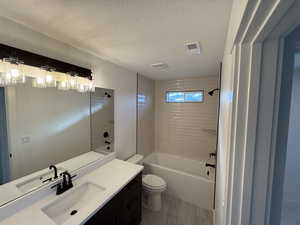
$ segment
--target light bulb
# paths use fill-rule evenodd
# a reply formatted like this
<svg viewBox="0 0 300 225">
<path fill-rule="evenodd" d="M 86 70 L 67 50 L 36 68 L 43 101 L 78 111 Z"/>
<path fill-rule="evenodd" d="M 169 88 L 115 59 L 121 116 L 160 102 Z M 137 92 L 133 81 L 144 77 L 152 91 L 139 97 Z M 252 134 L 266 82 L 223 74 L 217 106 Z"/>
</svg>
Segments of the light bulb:
<svg viewBox="0 0 300 225">
<path fill-rule="evenodd" d="M 58 88 L 60 90 L 64 90 L 65 91 L 70 89 L 68 85 L 68 82 L 66 81 L 61 81 L 60 83 L 59 81 Z"/>
<path fill-rule="evenodd" d="M 43 79 L 46 87 L 56 87 L 56 81 L 53 76 L 52 73 L 55 69 L 49 66 L 42 66 L 40 69 L 39 77 Z"/>
<path fill-rule="evenodd" d="M 93 81 L 89 81 L 91 82 L 88 84 L 88 91 L 93 92 L 95 92 L 95 87 Z"/>
<path fill-rule="evenodd" d="M 53 77 L 50 73 L 51 72 L 47 72 L 47 75 L 45 76 L 45 80 L 47 87 L 56 87 L 56 82 Z"/>
<path fill-rule="evenodd" d="M 3 76 L 5 86 L 11 85 L 15 84 L 15 83 L 12 78 L 11 72 L 9 71 L 7 72 L 5 72 Z"/>
<path fill-rule="evenodd" d="M 42 84 L 40 85 L 44 84 L 44 79 L 39 77 L 38 77 L 36 81 L 37 81 L 37 84 Z"/>
<path fill-rule="evenodd" d="M 33 82 L 33 86 L 37 88 L 45 88 L 47 87 L 45 79 L 42 77 L 38 77 L 36 78 L 35 78 Z"/>
<path fill-rule="evenodd" d="M 47 75 L 46 78 L 46 83 L 51 83 L 53 81 L 53 77 L 51 75 Z"/>
<path fill-rule="evenodd" d="M 70 82 L 70 87 L 72 88 L 76 86 L 76 81 L 73 79 L 71 79 Z"/>
<path fill-rule="evenodd" d="M 25 66 L 23 62 L 20 62 L 19 66 L 18 64 L 19 73 L 19 77 L 20 75 L 18 82 L 21 83 L 25 83 L 26 81 L 25 67 L 24 69 Z"/>
<path fill-rule="evenodd" d="M 67 82 L 70 89 L 76 89 L 77 87 L 77 82 L 78 84 L 76 76 L 74 74 L 73 76 L 69 75 L 67 77 Z"/>
<path fill-rule="evenodd" d="M 12 70 L 11 68 L 11 76 L 13 79 L 17 79 L 20 75 L 20 73 L 18 69 L 13 68 Z"/>
<path fill-rule="evenodd" d="M 87 91 L 88 89 L 87 85 L 82 84 L 78 84 L 77 87 L 77 91 L 83 93 Z"/>
<path fill-rule="evenodd" d="M 0 85 L 1 87 L 5 86 L 4 73 L 2 72 L 0 72 Z"/>
</svg>

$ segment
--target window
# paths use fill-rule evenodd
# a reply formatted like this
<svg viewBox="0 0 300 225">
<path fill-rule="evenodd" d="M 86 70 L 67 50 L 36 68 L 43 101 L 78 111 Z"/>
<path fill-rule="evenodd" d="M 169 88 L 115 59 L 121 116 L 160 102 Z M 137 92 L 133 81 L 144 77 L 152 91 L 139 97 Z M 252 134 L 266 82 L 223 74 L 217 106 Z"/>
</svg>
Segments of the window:
<svg viewBox="0 0 300 225">
<path fill-rule="evenodd" d="M 166 102 L 169 103 L 196 103 L 203 102 L 204 98 L 204 92 L 202 91 L 169 91 L 167 92 L 166 93 Z"/>
<path fill-rule="evenodd" d="M 146 101 L 146 96 L 144 95 L 138 94 L 138 103 L 145 103 Z"/>
</svg>

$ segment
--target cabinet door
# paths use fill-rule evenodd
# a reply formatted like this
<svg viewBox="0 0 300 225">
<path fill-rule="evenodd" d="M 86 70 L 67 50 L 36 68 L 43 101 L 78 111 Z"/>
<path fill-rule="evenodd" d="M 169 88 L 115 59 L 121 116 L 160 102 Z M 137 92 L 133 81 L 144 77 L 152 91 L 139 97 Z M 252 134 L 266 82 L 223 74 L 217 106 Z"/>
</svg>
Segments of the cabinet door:
<svg viewBox="0 0 300 225">
<path fill-rule="evenodd" d="M 132 181 L 131 181 L 121 193 L 122 202 L 120 206 L 121 208 L 117 223 L 119 225 L 136 225 L 140 224 L 141 218 L 141 192 L 142 184 L 141 175 L 139 175 Z"/>
<path fill-rule="evenodd" d="M 118 204 L 117 203 L 118 201 L 117 196 L 116 196 L 94 215 L 85 225 L 117 225 L 117 216 L 118 212 L 117 208 Z"/>
<path fill-rule="evenodd" d="M 139 225 L 141 221 L 141 200 L 142 182 L 142 178 L 141 173 L 125 187 L 110 201 L 91 218 L 85 225 Z"/>
</svg>

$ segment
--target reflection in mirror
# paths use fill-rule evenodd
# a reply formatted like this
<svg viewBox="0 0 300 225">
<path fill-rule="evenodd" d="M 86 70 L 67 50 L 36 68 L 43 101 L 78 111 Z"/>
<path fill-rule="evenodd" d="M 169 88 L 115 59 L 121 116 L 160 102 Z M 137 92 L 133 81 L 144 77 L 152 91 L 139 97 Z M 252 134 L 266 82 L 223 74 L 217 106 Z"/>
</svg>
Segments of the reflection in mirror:
<svg viewBox="0 0 300 225">
<path fill-rule="evenodd" d="M 96 88 L 95 92 L 91 93 L 91 130 L 92 136 L 91 143 L 91 147 L 93 151 L 103 153 L 112 152 L 114 149 L 114 114 L 111 112 L 114 112 L 114 102 L 112 101 L 113 97 L 113 90 L 102 89 Z"/>
<path fill-rule="evenodd" d="M 0 128 L 1 132 L 0 139 L 0 189 L 1 193 L 0 204 L 1 205 L 52 181 L 53 181 L 54 170 L 49 170 L 49 165 L 56 165 L 58 170 L 58 174 L 66 170 L 73 171 L 103 157 L 114 150 L 114 95 L 113 90 L 99 88 L 93 93 L 80 93 L 76 91 L 62 91 L 55 88 L 36 88 L 32 87 L 32 80 L 29 78 L 25 84 L 0 88 Z"/>
</svg>

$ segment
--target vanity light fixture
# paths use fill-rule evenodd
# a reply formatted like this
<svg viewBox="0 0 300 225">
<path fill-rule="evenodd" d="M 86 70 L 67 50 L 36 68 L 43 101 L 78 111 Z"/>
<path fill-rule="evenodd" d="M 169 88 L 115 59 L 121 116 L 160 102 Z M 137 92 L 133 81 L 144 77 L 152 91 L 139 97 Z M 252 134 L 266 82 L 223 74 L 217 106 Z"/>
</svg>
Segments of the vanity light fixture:
<svg viewBox="0 0 300 225">
<path fill-rule="evenodd" d="M 60 90 L 76 90 L 80 92 L 92 92 L 96 90 L 92 78 L 93 78 L 91 70 L 78 66 L 47 57 L 16 48 L 10 46 L 4 45 L 0 43 L 0 86 L 8 86 L 26 82 L 26 76 L 33 78 L 33 86 L 39 88 L 56 87 Z"/>
<path fill-rule="evenodd" d="M 43 66 L 39 68 L 27 66 L 24 65 L 23 62 L 14 58 L 6 58 L 0 61 L 0 86 L 8 86 L 26 82 L 25 69 L 29 77 L 33 77 L 33 87 L 39 88 L 56 87 L 60 90 L 65 90 L 63 91 L 71 90 L 75 90 L 81 93 L 90 92 L 95 92 L 95 86 L 91 76 L 87 77 L 80 77 L 77 73 L 73 72 L 63 73 L 56 72 L 54 67 L 48 66 Z"/>
</svg>

